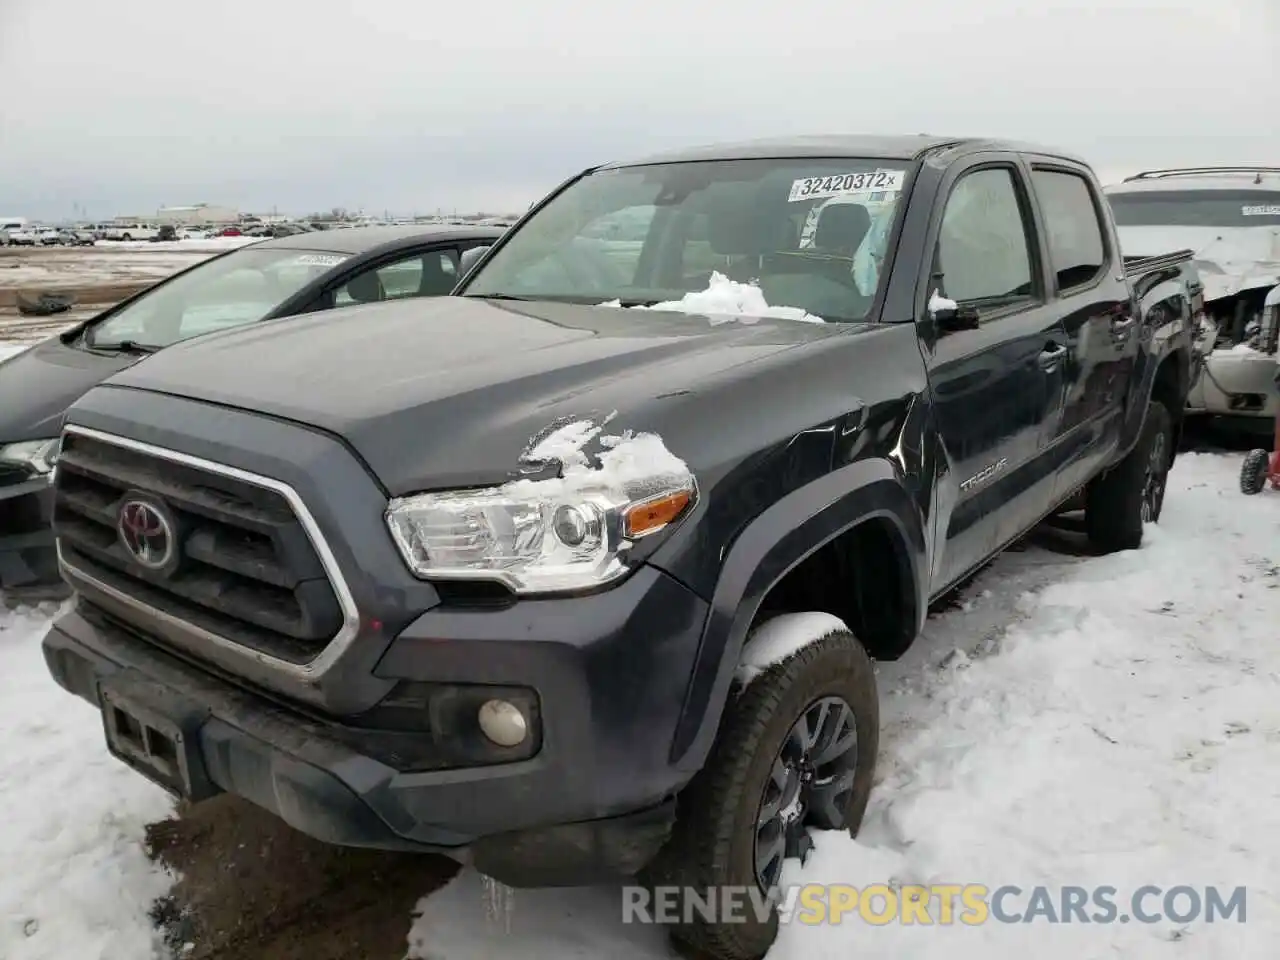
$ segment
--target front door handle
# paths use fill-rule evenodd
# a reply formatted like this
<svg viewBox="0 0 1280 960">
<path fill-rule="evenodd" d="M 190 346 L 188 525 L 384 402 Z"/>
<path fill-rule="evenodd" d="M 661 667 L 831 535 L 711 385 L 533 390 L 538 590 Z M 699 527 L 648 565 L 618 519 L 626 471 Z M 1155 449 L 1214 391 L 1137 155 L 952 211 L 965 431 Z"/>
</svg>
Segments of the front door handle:
<svg viewBox="0 0 1280 960">
<path fill-rule="evenodd" d="M 1065 346 L 1060 346 L 1054 347 L 1050 346 L 1042 350 L 1038 358 L 1039 365 L 1045 370 L 1053 370 L 1066 356 L 1069 349 Z"/>
<path fill-rule="evenodd" d="M 1119 340 L 1127 338 L 1130 334 L 1135 324 L 1134 317 L 1120 317 L 1112 321 L 1111 328 L 1113 337 Z"/>
</svg>

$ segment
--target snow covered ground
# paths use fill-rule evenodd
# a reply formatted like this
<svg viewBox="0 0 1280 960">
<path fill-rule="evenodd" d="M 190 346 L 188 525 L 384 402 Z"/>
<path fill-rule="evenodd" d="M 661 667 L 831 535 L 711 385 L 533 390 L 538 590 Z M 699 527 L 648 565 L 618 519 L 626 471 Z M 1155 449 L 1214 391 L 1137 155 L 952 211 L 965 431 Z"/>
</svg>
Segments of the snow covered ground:
<svg viewBox="0 0 1280 960">
<path fill-rule="evenodd" d="M 63 249 L 58 248 L 12 251 L 0 256 L 0 288 L 55 289 L 80 289 L 88 287 L 153 282 L 210 257 L 215 251 L 200 248 L 176 250 L 154 249 L 177 244 L 140 245 L 139 249 L 103 250 L 98 247 Z"/>
<path fill-rule="evenodd" d="M 96 250 L 143 250 L 161 252 L 167 251 L 190 252 L 220 252 L 260 241 L 260 238 L 237 236 L 188 239 L 172 241 L 122 241 L 100 240 L 93 244 Z"/>
<path fill-rule="evenodd" d="M 145 823 L 166 817 L 171 805 L 165 792 L 140 778 L 104 750 L 101 723 L 95 710 L 70 703 L 48 676 L 39 646 L 53 606 L 0 615 L 0 651 L 5 663 L 0 675 L 0 728 L 4 741 L 0 753 L 0 780 L 7 823 L 0 835 L 0 857 L 6 866 L 0 886 L 0 957 L 10 960 L 81 958 L 100 960 L 139 960 L 158 955 L 159 938 L 147 916 L 152 901 L 166 891 L 171 881 L 146 858 L 141 845 Z"/>
<path fill-rule="evenodd" d="M 923 637 L 901 662 L 879 665 L 883 732 L 878 782 L 859 841 L 823 834 L 808 865 L 789 879 L 817 883 L 979 883 L 989 886 L 1115 886 L 1123 898 L 1145 884 L 1248 887 L 1247 923 L 988 924 L 981 926 L 871 926 L 848 917 L 840 926 L 785 926 L 769 960 L 988 958 L 1271 958 L 1280 932 L 1280 648 L 1273 635 L 1280 610 L 1280 497 L 1270 493 L 1247 499 L 1237 492 L 1238 455 L 1197 454 L 1178 460 L 1162 520 L 1139 552 L 1083 559 L 1049 533 L 999 559 L 967 592 L 964 607 L 930 618 Z M 38 646 L 49 611 L 0 615 L 6 669 L 0 676 L 0 777 L 11 822 L 0 843 L 10 869 L 0 887 L 0 957 L 10 960 L 71 957 L 141 958 L 153 947 L 145 910 L 168 880 L 140 851 L 141 826 L 168 811 L 166 797 L 106 756 L 96 713 L 59 691 L 46 674 Z M 619 889 L 496 891 L 466 871 L 419 905 L 409 944 L 410 956 L 435 960 L 663 959 L 672 955 L 656 928 L 623 924 Z"/>
<path fill-rule="evenodd" d="M 0 342 L 0 361 L 17 354 L 28 348 L 27 344 L 10 343 Z"/>
</svg>

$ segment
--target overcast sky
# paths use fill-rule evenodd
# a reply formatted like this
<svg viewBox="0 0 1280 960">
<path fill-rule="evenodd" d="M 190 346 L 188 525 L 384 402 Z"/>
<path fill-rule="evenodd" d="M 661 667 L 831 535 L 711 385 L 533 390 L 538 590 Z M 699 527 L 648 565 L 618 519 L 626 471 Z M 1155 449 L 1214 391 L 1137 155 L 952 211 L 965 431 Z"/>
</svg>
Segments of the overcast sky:
<svg viewBox="0 0 1280 960">
<path fill-rule="evenodd" d="M 0 0 L 0 215 L 104 217 L 152 212 L 159 206 L 205 201 L 256 211 L 306 212 L 338 206 L 369 211 L 521 210 L 565 177 L 591 164 L 678 145 L 792 133 L 872 132 L 1010 136 L 1061 145 L 1087 156 L 1109 178 L 1144 167 L 1216 162 L 1280 162 L 1280 0 L 913 0 L 840 4 L 825 0 L 289 0 Z"/>
</svg>

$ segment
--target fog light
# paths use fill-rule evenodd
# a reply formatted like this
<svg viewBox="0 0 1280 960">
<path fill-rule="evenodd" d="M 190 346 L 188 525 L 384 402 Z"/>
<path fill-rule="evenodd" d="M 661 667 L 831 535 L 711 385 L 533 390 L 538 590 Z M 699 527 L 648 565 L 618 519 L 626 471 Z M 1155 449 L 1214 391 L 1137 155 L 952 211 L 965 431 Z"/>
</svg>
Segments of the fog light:
<svg viewBox="0 0 1280 960">
<path fill-rule="evenodd" d="M 513 747 L 523 742 L 528 733 L 528 722 L 517 706 L 507 701 L 499 700 L 488 700 L 480 707 L 478 718 L 480 727 L 485 736 L 498 746 Z"/>
</svg>

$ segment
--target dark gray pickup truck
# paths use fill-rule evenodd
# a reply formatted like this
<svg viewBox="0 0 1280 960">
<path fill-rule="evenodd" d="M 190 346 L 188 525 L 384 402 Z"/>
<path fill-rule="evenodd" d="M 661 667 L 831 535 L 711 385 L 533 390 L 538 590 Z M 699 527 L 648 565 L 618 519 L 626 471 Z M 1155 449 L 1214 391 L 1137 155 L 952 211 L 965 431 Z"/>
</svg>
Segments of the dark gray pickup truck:
<svg viewBox="0 0 1280 960">
<path fill-rule="evenodd" d="M 857 830 L 869 798 L 879 736 L 872 658 L 898 658 L 915 639 L 930 604 L 1050 514 L 1077 503 L 1099 548 L 1133 549 L 1160 514 L 1188 388 L 1192 306 L 1180 255 L 1125 263 L 1097 179 L 1085 163 L 1053 150 L 998 142 L 908 138 L 820 138 L 716 147 L 588 170 L 564 184 L 496 243 L 451 296 L 268 322 L 174 346 L 110 378 L 70 409 L 57 463 L 54 521 L 63 573 L 78 595 L 44 640 L 49 669 L 63 687 L 102 709 L 107 746 L 142 774 L 195 801 L 226 790 L 271 810 L 298 829 L 333 843 L 444 853 L 510 885 L 575 884 L 638 873 L 650 883 L 775 889 L 784 859 L 805 856 L 811 829 Z M 737 924 L 698 917 L 672 934 L 721 958 L 759 957 L 775 936 L 776 914 Z"/>
</svg>

